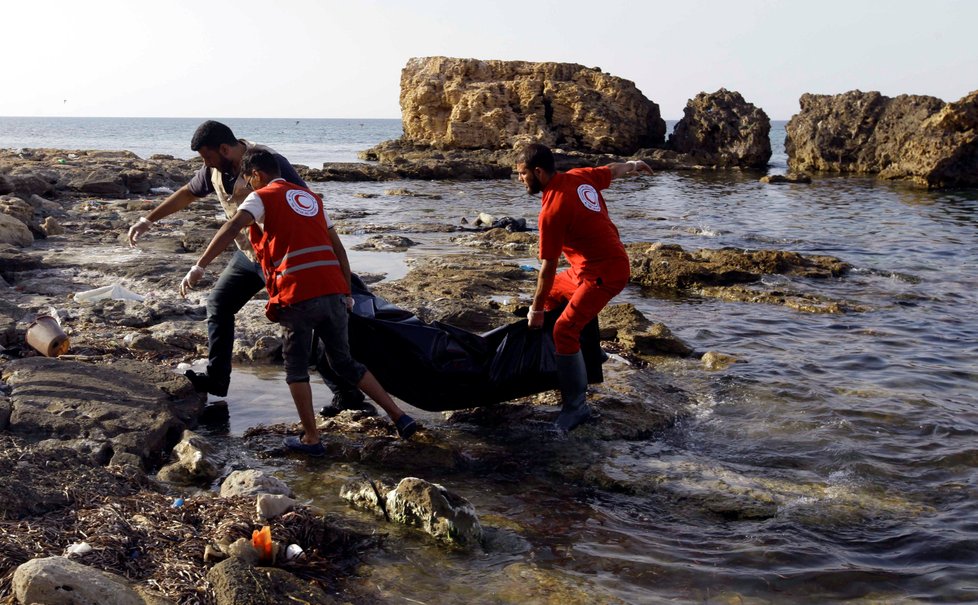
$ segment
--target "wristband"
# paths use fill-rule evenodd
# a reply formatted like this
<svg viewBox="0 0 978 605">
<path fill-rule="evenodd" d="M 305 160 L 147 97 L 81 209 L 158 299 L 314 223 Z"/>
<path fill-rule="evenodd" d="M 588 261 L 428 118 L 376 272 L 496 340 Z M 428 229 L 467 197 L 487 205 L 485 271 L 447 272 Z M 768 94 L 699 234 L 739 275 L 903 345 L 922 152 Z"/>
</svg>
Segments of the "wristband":
<svg viewBox="0 0 978 605">
<path fill-rule="evenodd" d="M 627 164 L 629 168 L 629 172 L 635 172 L 637 169 L 637 162 L 635 161 L 629 161 L 625 163 Z"/>
<path fill-rule="evenodd" d="M 137 224 L 142 224 L 144 223 L 148 225 L 151 225 L 155 222 L 143 216 L 142 216 L 138 218 Z"/>
<path fill-rule="evenodd" d="M 192 268 L 191 266 L 191 271 L 198 271 L 203 274 L 204 272 L 205 274 L 205 268 L 197 264 L 195 264 Z"/>
</svg>

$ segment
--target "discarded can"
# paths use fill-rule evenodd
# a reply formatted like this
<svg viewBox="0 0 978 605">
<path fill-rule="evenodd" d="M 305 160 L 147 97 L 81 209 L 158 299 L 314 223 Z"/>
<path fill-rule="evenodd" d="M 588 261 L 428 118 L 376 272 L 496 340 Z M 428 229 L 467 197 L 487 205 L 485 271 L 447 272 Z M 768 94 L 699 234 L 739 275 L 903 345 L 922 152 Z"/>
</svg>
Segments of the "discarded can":
<svg viewBox="0 0 978 605">
<path fill-rule="evenodd" d="M 57 319 L 49 315 L 39 315 L 28 327 L 25 337 L 28 344 L 39 352 L 48 357 L 55 357 L 65 354 L 69 348 L 69 340 Z"/>
</svg>

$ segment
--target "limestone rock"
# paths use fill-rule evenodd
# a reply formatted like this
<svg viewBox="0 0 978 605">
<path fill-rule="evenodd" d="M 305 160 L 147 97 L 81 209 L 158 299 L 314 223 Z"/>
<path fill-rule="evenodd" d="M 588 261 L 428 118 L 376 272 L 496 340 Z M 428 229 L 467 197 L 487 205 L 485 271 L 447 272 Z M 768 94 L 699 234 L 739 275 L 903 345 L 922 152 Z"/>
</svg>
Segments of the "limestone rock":
<svg viewBox="0 0 978 605">
<path fill-rule="evenodd" d="M 102 196 L 113 197 L 124 197 L 128 191 L 121 174 L 112 170 L 104 169 L 96 169 L 85 176 L 81 179 L 72 181 L 69 186 L 73 189 L 85 193 Z"/>
<path fill-rule="evenodd" d="M 27 224 L 8 214 L 0 213 L 0 245 L 5 244 L 11 244 L 22 247 L 27 247 L 32 245 L 34 241 L 34 237 Z"/>
<path fill-rule="evenodd" d="M 29 172 L 10 175 L 9 180 L 12 191 L 29 196 L 34 195 L 44 195 L 53 191 L 54 187 L 53 183 L 40 176 Z"/>
<path fill-rule="evenodd" d="M 63 235 L 65 232 L 65 228 L 52 216 L 46 217 L 40 227 L 47 236 Z"/>
<path fill-rule="evenodd" d="M 0 214 L 4 214 L 17 219 L 25 224 L 29 224 L 33 221 L 34 215 L 34 208 L 27 202 L 15 196 L 4 195 L 6 196 L 0 196 Z"/>
<path fill-rule="evenodd" d="M 386 509 L 392 521 L 419 527 L 431 535 L 441 540 L 462 545 L 476 545 L 481 541 L 482 529 L 473 506 L 465 499 L 447 490 L 440 485 L 412 477 L 403 478 L 386 496 Z"/>
<path fill-rule="evenodd" d="M 783 175 L 777 174 L 775 175 L 767 175 L 759 179 L 759 182 L 767 184 L 810 184 L 812 181 L 810 176 L 803 174 L 796 174 Z"/>
<path fill-rule="evenodd" d="M 220 495 L 224 498 L 236 496 L 251 496 L 261 494 L 280 494 L 292 497 L 292 490 L 281 480 L 260 470 L 249 469 L 232 472 L 221 485 Z"/>
<path fill-rule="evenodd" d="M 539 141 L 552 146 L 609 153 L 628 154 L 640 148 L 662 144 L 666 128 L 657 105 L 646 98 L 630 81 L 578 64 L 426 57 L 410 59 L 402 71 L 400 99 L 403 119 L 404 140 L 416 145 L 425 145 L 440 149 L 509 149 L 520 142 Z"/>
<path fill-rule="evenodd" d="M 785 145 L 791 170 L 801 170 L 877 174 L 882 178 L 907 180 L 915 184 L 931 188 L 978 185 L 978 90 L 952 104 L 930 96 L 906 95 L 890 98 L 878 93 L 855 90 L 837 95 L 803 95 L 800 100 L 801 110 L 787 124 Z"/>
<path fill-rule="evenodd" d="M 323 590 L 312 584 L 302 580 L 282 569 L 267 567 L 255 567 L 239 558 L 233 557 L 215 565 L 207 574 L 207 580 L 212 584 L 216 605 L 264 605 L 270 603 L 304 603 L 310 605 L 325 605 L 336 603 Z"/>
<path fill-rule="evenodd" d="M 217 478 L 220 474 L 223 463 L 207 440 L 187 429 L 183 434 L 181 441 L 173 449 L 171 455 L 176 460 L 160 469 L 158 476 L 161 480 L 179 484 L 208 483 Z"/>
<path fill-rule="evenodd" d="M 681 153 L 692 154 L 703 162 L 722 168 L 728 167 L 765 168 L 772 154 L 770 142 L 770 120 L 763 110 L 745 101 L 740 93 L 722 88 L 714 93 L 701 93 L 687 103 L 682 120 L 677 124 L 673 133 L 669 138 L 669 148 Z"/>
<path fill-rule="evenodd" d="M 39 603 L 50 605 L 98 604 L 103 605 L 144 605 L 144 601 L 128 584 L 125 579 L 117 575 L 102 571 L 60 556 L 53 556 L 29 561 L 19 566 L 14 573 L 12 586 L 18 602 L 26 604 Z"/>
</svg>

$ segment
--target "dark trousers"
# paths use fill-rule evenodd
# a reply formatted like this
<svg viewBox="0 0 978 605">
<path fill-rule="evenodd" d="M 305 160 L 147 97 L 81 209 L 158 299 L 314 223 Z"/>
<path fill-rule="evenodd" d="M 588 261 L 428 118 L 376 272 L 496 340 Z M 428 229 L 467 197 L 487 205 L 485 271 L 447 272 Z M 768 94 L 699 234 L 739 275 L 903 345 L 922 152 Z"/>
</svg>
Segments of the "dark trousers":
<svg viewBox="0 0 978 605">
<path fill-rule="evenodd" d="M 208 364 L 208 377 L 216 383 L 229 381 L 231 375 L 235 315 L 253 296 L 265 287 L 264 275 L 259 264 L 250 260 L 242 251 L 236 251 L 221 274 L 208 297 L 206 305 L 209 347 Z M 341 379 L 329 366 L 324 356 L 319 356 L 315 347 L 311 353 L 317 354 L 316 366 L 326 384 L 335 395 L 363 398 L 356 386 Z"/>
</svg>

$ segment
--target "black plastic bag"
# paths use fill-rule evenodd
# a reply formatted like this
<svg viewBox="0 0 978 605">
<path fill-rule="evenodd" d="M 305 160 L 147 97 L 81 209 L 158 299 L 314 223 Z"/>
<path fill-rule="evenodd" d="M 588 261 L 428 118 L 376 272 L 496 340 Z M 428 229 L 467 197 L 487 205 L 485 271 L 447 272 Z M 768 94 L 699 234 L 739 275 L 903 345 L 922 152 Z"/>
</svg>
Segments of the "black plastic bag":
<svg viewBox="0 0 978 605">
<path fill-rule="evenodd" d="M 525 318 L 480 335 L 439 322 L 427 324 L 412 314 L 371 293 L 358 279 L 354 279 L 355 308 L 350 315 L 349 336 L 353 357 L 368 367 L 388 392 L 413 406 L 430 412 L 485 406 L 557 388 L 556 364 L 552 330 L 561 309 L 546 313 L 544 329 L 530 330 Z M 603 381 L 601 365 L 606 357 L 599 346 L 598 327 L 596 318 L 582 331 L 582 347 L 590 383 Z"/>
</svg>

